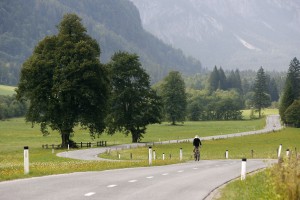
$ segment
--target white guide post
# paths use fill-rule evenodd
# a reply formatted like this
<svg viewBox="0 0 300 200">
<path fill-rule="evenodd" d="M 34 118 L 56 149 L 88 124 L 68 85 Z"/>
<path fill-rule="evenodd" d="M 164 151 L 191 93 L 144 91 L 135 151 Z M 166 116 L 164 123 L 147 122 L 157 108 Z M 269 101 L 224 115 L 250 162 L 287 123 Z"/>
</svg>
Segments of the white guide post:
<svg viewBox="0 0 300 200">
<path fill-rule="evenodd" d="M 278 158 L 280 158 L 282 148 L 282 144 L 280 144 L 278 150 Z"/>
<path fill-rule="evenodd" d="M 226 150 L 225 153 L 225 158 L 228 159 L 228 150 Z"/>
<path fill-rule="evenodd" d="M 242 159 L 241 172 L 241 180 L 245 180 L 246 176 L 246 165 L 247 159 L 245 158 Z"/>
<path fill-rule="evenodd" d="M 180 155 L 179 158 L 180 156 L 180 161 L 182 161 L 182 148 L 180 148 Z"/>
<path fill-rule="evenodd" d="M 149 147 L 149 157 L 148 155 L 149 159 L 149 165 L 152 165 L 152 147 Z"/>
<path fill-rule="evenodd" d="M 290 150 L 288 148 L 286 151 L 286 155 L 288 158 L 290 154 Z"/>
<path fill-rule="evenodd" d="M 25 176 L 27 174 L 29 174 L 29 147 L 28 146 L 24 146 L 24 172 Z"/>
</svg>

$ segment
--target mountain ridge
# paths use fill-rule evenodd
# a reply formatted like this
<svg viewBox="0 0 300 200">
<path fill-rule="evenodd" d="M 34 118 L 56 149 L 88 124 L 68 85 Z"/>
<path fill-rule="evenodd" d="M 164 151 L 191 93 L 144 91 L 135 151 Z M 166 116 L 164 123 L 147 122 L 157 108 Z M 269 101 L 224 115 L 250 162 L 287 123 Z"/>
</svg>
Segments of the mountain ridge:
<svg viewBox="0 0 300 200">
<path fill-rule="evenodd" d="M 300 2 L 289 0 L 254 0 L 250 1 L 244 0 L 230 0 L 226 1 L 218 0 L 179 0 L 175 1 L 167 0 L 154 0 L 150 1 L 142 0 L 131 0 L 138 8 L 140 12 L 143 25 L 145 29 L 172 46 L 182 49 L 185 54 L 200 59 L 204 67 L 212 69 L 214 65 L 221 66 L 226 69 L 249 69 L 258 68 L 261 66 L 269 70 L 287 70 L 291 58 L 299 56 L 300 34 Z"/>
</svg>

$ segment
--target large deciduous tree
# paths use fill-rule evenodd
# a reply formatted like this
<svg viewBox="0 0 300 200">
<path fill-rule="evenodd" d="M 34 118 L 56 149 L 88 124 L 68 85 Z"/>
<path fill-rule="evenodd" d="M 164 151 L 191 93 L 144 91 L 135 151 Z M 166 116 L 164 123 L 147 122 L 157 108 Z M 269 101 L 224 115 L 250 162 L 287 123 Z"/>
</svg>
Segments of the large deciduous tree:
<svg viewBox="0 0 300 200">
<path fill-rule="evenodd" d="M 283 93 L 281 97 L 279 111 L 281 118 L 281 119 L 284 123 L 288 122 L 286 120 L 285 113 L 287 109 L 295 100 L 300 98 L 300 63 L 298 59 L 296 58 L 294 58 L 290 63 L 286 80 Z"/>
<path fill-rule="evenodd" d="M 71 142 L 70 137 L 74 127 L 80 124 L 83 128 L 87 128 L 92 136 L 99 134 L 105 129 L 104 120 L 106 113 L 108 94 L 108 76 L 99 60 L 100 54 L 100 48 L 96 41 L 86 34 L 86 30 L 81 23 L 81 19 L 76 14 L 66 14 L 58 26 L 58 34 L 45 37 L 35 48 L 33 53 L 25 62 L 22 69 L 20 81 L 17 91 L 18 100 L 26 99 L 30 101 L 29 109 L 26 115 L 26 120 L 35 124 L 40 124 L 42 133 L 48 134 L 48 127 L 60 132 L 62 140 L 62 146 L 65 147 Z"/>
<path fill-rule="evenodd" d="M 185 122 L 187 103 L 187 95 L 185 89 L 185 84 L 183 79 L 178 71 L 172 71 L 164 78 L 161 91 L 163 99 L 164 105 L 164 109 L 166 116 L 167 120 L 171 122 L 173 126 L 174 125 L 178 122 Z"/>
<path fill-rule="evenodd" d="M 107 118 L 107 129 L 109 134 L 113 134 L 117 131 L 121 131 L 127 135 L 131 132 L 132 142 L 139 142 L 142 138 L 146 131 L 146 126 L 150 124 L 161 122 L 161 112 L 162 108 L 161 99 L 157 96 L 155 91 L 150 86 L 150 80 L 149 76 L 141 66 L 138 56 L 135 54 L 130 54 L 126 52 L 119 52 L 114 54 L 111 61 L 107 66 L 110 75 L 111 85 L 110 111 Z"/>
<path fill-rule="evenodd" d="M 254 106 L 258 112 L 259 113 L 259 117 L 261 117 L 261 110 L 266 107 L 270 105 L 270 95 L 268 94 L 267 79 L 263 68 L 261 66 L 257 73 L 254 85 L 254 98 L 253 100 Z"/>
</svg>

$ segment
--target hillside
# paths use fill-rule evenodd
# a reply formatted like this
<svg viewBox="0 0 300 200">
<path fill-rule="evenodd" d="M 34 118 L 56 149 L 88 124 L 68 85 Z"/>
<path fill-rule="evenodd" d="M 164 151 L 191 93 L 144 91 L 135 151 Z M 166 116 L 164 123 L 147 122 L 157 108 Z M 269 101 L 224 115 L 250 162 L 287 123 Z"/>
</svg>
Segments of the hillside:
<svg viewBox="0 0 300 200">
<path fill-rule="evenodd" d="M 212 69 L 215 65 L 221 66 L 225 69 L 257 69 L 261 66 L 268 70 L 274 70 L 281 71 L 287 69 L 290 61 L 295 57 L 300 57 L 299 51 L 300 41 L 300 1 L 290 0 L 213 0 L 150 0 L 131 0 L 139 9 L 144 27 L 159 38 L 177 48 L 181 48 L 185 54 L 200 59 L 204 67 Z"/>
<path fill-rule="evenodd" d="M 87 27 L 88 33 L 99 42 L 101 49 L 101 62 L 105 63 L 109 61 L 114 52 L 123 50 L 138 54 L 140 56 L 143 66 L 150 75 L 153 83 L 157 81 L 167 74 L 169 70 L 178 70 L 185 74 L 193 74 L 202 71 L 201 63 L 193 59 L 185 57 L 181 51 L 174 49 L 170 46 L 165 44 L 143 29 L 141 22 L 139 13 L 135 6 L 129 0 L 86 0 L 82 1 L 78 0 L 51 0 L 47 1 L 41 0 L 0 0 L 0 84 L 13 85 L 17 84 L 21 65 L 31 53 L 36 44 L 47 35 L 56 34 L 56 26 L 60 21 L 65 13 L 75 13 L 83 19 L 83 23 Z"/>
</svg>

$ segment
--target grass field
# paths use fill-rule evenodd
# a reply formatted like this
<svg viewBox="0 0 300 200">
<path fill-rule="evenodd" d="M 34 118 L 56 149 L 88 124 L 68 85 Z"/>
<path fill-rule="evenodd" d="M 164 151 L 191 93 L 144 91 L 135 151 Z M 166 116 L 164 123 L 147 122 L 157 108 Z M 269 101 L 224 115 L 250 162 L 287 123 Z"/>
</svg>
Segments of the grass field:
<svg viewBox="0 0 300 200">
<path fill-rule="evenodd" d="M 272 133 L 257 135 L 239 137 L 228 139 L 213 140 L 207 141 L 202 141 L 203 145 L 201 149 L 201 159 L 224 159 L 225 151 L 228 150 L 230 159 L 253 158 L 273 158 L 277 158 L 277 149 L 281 143 L 282 144 L 283 152 L 287 149 L 294 151 L 296 150 L 300 150 L 300 138 L 299 129 L 288 128 L 281 131 Z M 171 154 L 173 159 L 179 158 L 179 149 L 182 148 L 183 150 L 183 160 L 191 160 L 192 152 L 193 147 L 191 143 L 177 143 L 179 144 L 157 145 L 153 146 L 153 150 L 155 150 L 157 155 L 158 160 L 162 158 L 162 155 L 164 152 L 167 158 Z M 113 151 L 109 153 L 101 155 L 101 157 L 113 159 L 118 159 L 118 154 L 121 154 L 123 160 L 130 160 L 132 155 L 134 159 L 143 160 L 148 160 L 148 147 L 142 147 L 144 148 L 133 149 L 129 149 Z"/>
<path fill-rule="evenodd" d="M 17 87 L 2 85 L 0 85 L 0 95 L 11 95 L 15 94 L 15 88 Z"/>
</svg>

